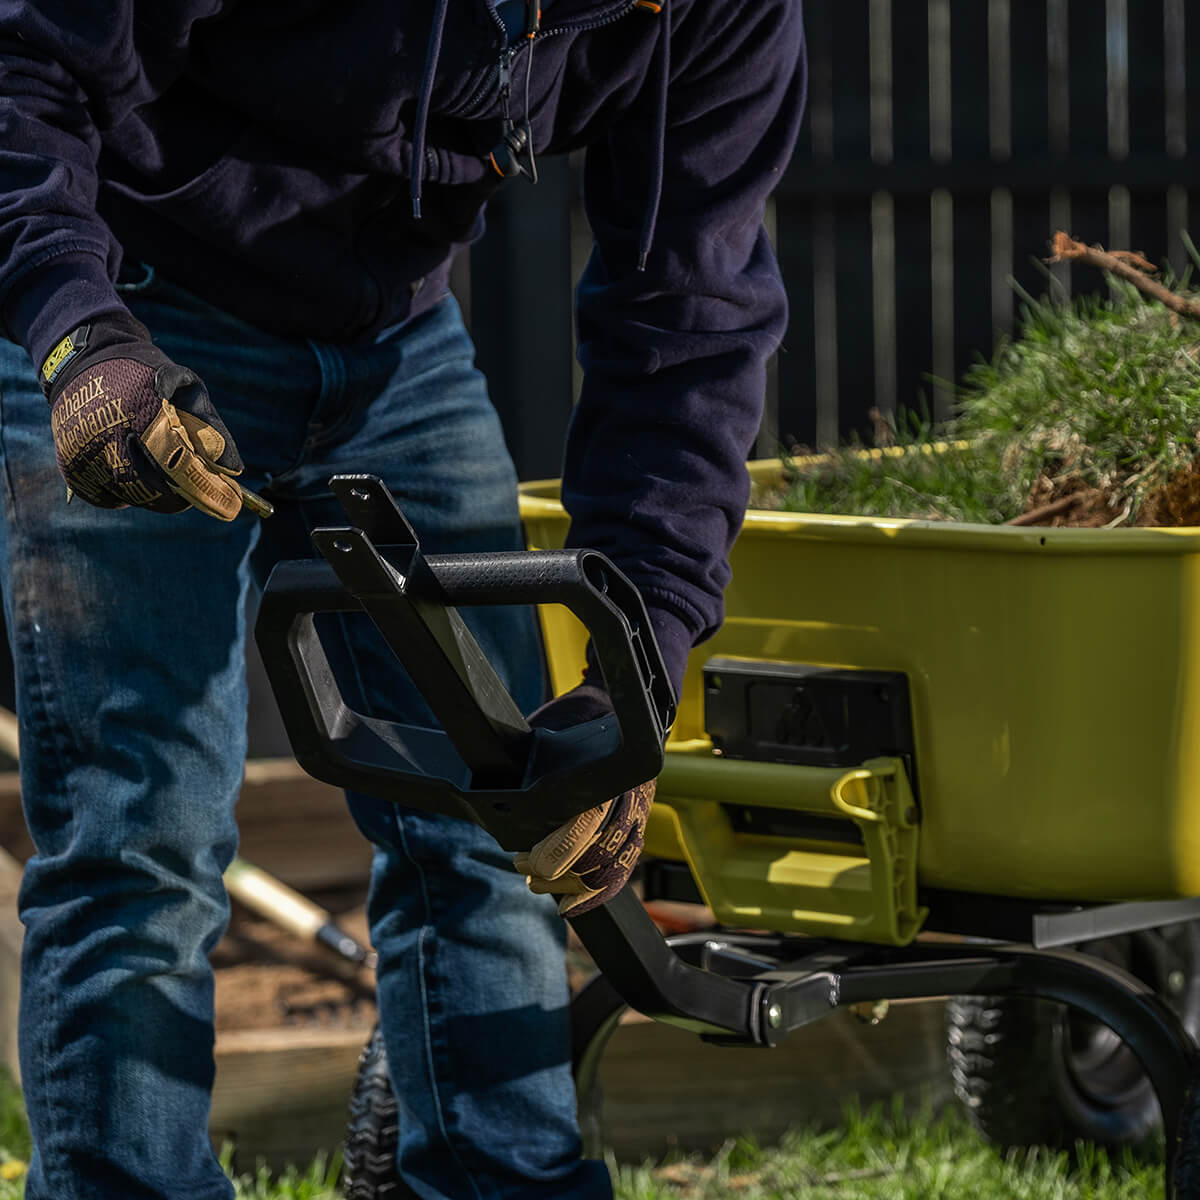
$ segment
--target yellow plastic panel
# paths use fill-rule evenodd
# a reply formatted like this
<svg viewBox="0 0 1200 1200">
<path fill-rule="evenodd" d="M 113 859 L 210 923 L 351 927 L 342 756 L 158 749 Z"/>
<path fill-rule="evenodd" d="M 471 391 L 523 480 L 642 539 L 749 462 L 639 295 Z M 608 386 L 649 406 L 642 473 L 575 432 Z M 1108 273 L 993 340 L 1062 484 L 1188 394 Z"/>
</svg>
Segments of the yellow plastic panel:
<svg viewBox="0 0 1200 1200">
<path fill-rule="evenodd" d="M 877 759 L 853 769 L 798 767 L 715 758 L 707 742 L 695 742 L 669 751 L 660 780 L 646 847 L 649 854 L 686 860 L 706 902 L 723 924 L 906 945 L 918 930 L 926 912 L 916 904 L 917 810 L 899 759 Z M 753 793 L 755 805 L 836 817 L 861 834 L 862 849 L 735 831 L 729 809 L 738 805 L 729 798 Z"/>
</svg>

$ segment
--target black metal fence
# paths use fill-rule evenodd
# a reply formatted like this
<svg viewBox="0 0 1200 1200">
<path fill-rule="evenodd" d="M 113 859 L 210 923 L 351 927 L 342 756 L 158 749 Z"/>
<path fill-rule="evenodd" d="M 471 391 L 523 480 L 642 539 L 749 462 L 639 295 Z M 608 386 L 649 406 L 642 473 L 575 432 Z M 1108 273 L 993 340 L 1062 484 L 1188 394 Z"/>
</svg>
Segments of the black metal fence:
<svg viewBox="0 0 1200 1200">
<path fill-rule="evenodd" d="M 952 402 L 952 384 L 975 357 L 990 355 L 997 335 L 1012 329 L 1018 300 L 1011 281 L 1038 295 L 1052 287 L 1043 260 L 1052 231 L 1062 227 L 1084 241 L 1137 250 L 1180 271 L 1188 263 L 1182 238 L 1200 181 L 1200 5 L 1179 0 L 805 0 L 811 72 L 810 104 L 797 151 L 769 214 L 793 310 L 773 381 L 760 449 L 769 454 L 780 441 L 820 446 L 855 431 L 870 435 L 870 409 L 917 408 L 944 417 Z M 571 367 L 564 354 L 570 327 L 570 276 L 578 267 L 581 216 L 576 208 L 568 232 L 562 209 L 574 190 L 570 168 L 560 162 L 535 189 L 516 184 L 503 193 L 488 240 L 471 257 L 471 323 L 523 477 L 556 474 L 571 395 Z M 1092 291 L 1104 288 L 1096 271 L 1055 267 L 1053 287 Z"/>
</svg>

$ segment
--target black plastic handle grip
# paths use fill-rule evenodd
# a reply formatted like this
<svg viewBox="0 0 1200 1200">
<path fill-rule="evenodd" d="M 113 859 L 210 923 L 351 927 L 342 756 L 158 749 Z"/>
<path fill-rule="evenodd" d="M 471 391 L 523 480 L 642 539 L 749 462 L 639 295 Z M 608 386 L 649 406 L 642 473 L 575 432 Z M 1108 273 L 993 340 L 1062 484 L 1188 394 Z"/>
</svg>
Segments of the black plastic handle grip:
<svg viewBox="0 0 1200 1200">
<path fill-rule="evenodd" d="M 404 539 L 382 549 L 360 528 L 318 530 L 313 538 L 327 559 L 282 562 L 270 575 L 255 633 L 295 754 L 307 771 L 325 781 L 482 824 L 508 849 L 524 849 L 572 816 L 656 775 L 662 766 L 662 745 L 674 715 L 674 697 L 639 592 L 604 556 L 590 549 L 424 557 L 397 509 L 394 522 L 381 507 L 382 484 L 368 477 L 354 477 L 354 493 L 377 533 Z M 616 713 L 561 732 L 528 728 L 458 615 L 455 606 L 560 603 L 575 613 L 589 631 Z M 345 703 L 318 638 L 312 614 L 356 610 L 368 611 L 443 725 L 437 730 L 368 718 Z"/>
<path fill-rule="evenodd" d="M 580 619 L 589 632 L 619 722 L 649 722 L 660 745 L 674 720 L 675 701 L 641 595 L 633 584 L 602 553 L 587 549 L 555 551 L 501 552 L 469 556 L 431 556 L 425 559 L 443 591 L 446 603 L 457 607 L 494 604 L 564 604 Z"/>
</svg>

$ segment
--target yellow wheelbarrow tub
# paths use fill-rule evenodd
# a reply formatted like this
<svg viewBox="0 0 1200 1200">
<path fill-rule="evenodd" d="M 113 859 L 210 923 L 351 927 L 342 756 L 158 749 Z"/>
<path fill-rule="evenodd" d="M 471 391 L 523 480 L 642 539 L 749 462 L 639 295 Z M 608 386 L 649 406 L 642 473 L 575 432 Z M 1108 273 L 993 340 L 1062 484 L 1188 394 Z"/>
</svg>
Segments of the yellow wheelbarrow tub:
<svg viewBox="0 0 1200 1200">
<path fill-rule="evenodd" d="M 1200 529 L 1078 529 L 1002 527 L 751 510 L 734 547 L 723 629 L 693 651 L 658 793 L 665 802 L 651 831 L 651 843 L 675 856 L 688 857 L 677 827 L 692 824 L 696 802 L 671 784 L 674 754 L 694 756 L 704 739 L 702 666 L 712 656 L 903 672 L 910 682 L 919 819 L 916 880 L 921 886 L 1042 899 L 1109 900 L 1200 895 Z M 531 548 L 560 547 L 568 526 L 555 481 L 523 484 L 520 511 Z M 572 687 L 582 663 L 582 632 L 565 610 L 546 609 L 541 616 L 554 689 Z M 739 764 L 711 757 L 711 769 L 729 780 L 729 802 L 738 803 Z M 753 481 L 765 486 L 782 473 L 778 460 L 750 463 Z M 803 920 L 782 927 L 812 928 Z"/>
</svg>

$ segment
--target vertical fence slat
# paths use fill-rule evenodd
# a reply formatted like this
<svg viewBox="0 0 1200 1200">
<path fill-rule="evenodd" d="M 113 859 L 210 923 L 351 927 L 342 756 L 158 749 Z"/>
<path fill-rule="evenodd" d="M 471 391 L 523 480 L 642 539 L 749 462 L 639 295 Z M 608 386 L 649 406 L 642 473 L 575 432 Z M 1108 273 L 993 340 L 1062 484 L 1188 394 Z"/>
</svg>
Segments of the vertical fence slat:
<svg viewBox="0 0 1200 1200">
<path fill-rule="evenodd" d="M 472 328 L 479 366 L 488 379 L 489 392 L 502 421 L 508 447 L 521 479 L 551 478 L 561 470 L 562 450 L 572 405 L 572 324 L 569 304 L 547 305 L 546 296 L 569 296 L 571 287 L 569 168 L 566 158 L 552 158 L 542 167 L 536 187 L 521 178 L 502 190 L 489 205 L 487 235 L 472 248 L 470 263 Z M 495 287 L 495 280 L 505 280 L 505 289 Z M 527 319 L 530 313 L 539 314 L 536 322 Z"/>
<path fill-rule="evenodd" d="M 1187 49 L 1185 35 L 1185 0 L 1163 0 L 1163 22 L 1164 61 L 1162 76 L 1164 99 L 1165 146 L 1168 158 L 1181 159 L 1186 155 Z M 1190 258 L 1186 250 L 1184 236 L 1188 228 L 1188 197 L 1186 188 L 1176 183 L 1167 188 L 1166 198 L 1168 231 L 1167 253 L 1176 276 L 1183 276 L 1190 266 Z"/>
<path fill-rule="evenodd" d="M 1012 158 L 1013 72 L 1011 37 L 1011 18 L 1012 0 L 988 0 L 988 20 L 989 148 L 990 158 L 997 163 L 1010 163 Z M 993 186 L 989 196 L 991 272 L 990 285 L 992 326 L 995 337 L 1011 335 L 1013 326 L 1013 293 L 1010 283 L 1013 267 L 1012 195 L 1010 188 Z M 994 343 L 977 348 L 986 356 Z"/>
<path fill-rule="evenodd" d="M 991 195 L 981 190 L 954 196 L 954 282 L 955 326 L 954 377 L 956 381 L 975 358 L 989 353 L 993 340 L 991 281 L 992 270 Z M 953 0 L 951 8 L 951 43 L 953 127 L 953 151 L 955 160 L 988 161 L 991 156 L 989 71 L 982 68 L 989 63 L 989 6 L 974 0 Z"/>
<path fill-rule="evenodd" d="M 923 393 L 928 407 L 928 386 L 925 380 L 933 364 L 932 333 L 930 196 L 907 193 L 895 195 L 893 210 L 895 237 L 897 402 L 901 408 L 921 408 Z M 922 169 L 929 163 L 929 36 L 927 4 L 909 0 L 900 0 L 893 4 L 892 28 L 893 92 L 893 147 L 897 168 L 911 167 Z"/>
<path fill-rule="evenodd" d="M 789 296 L 789 322 L 778 357 L 778 437 L 785 449 L 797 444 L 814 445 L 816 433 L 815 345 L 815 295 L 813 249 L 814 205 L 809 197 L 787 196 L 788 178 L 811 175 L 816 169 L 813 132 L 814 110 L 823 103 L 828 108 L 832 51 L 827 5 L 818 1 L 805 7 L 805 27 L 810 73 L 809 102 L 794 155 L 785 177 L 782 197 L 776 201 L 776 251 Z"/>
<path fill-rule="evenodd" d="M 1048 161 L 1050 151 L 1048 109 L 1048 0 L 1019 0 L 1010 7 L 1010 60 L 1012 64 L 1012 159 L 1017 162 L 1023 158 Z M 1036 260 L 1045 256 L 1050 231 L 1050 198 L 1048 188 L 1045 192 L 1014 191 L 1012 199 L 1012 220 L 1013 276 L 1018 285 L 1035 296 L 1046 291 L 1046 273 Z"/>
<path fill-rule="evenodd" d="M 939 186 L 933 190 L 930 201 L 931 243 L 931 298 L 932 374 L 930 385 L 933 418 L 939 422 L 949 417 L 953 399 L 955 314 L 954 290 L 954 200 L 949 189 Z M 927 0 L 929 27 L 929 60 L 930 158 L 935 163 L 949 163 L 953 158 L 952 135 L 953 122 L 950 11 L 951 0 Z"/>
<path fill-rule="evenodd" d="M 837 198 L 833 221 L 837 300 L 836 332 L 838 351 L 836 420 L 819 419 L 818 439 L 831 441 L 856 431 L 864 434 L 870 429 L 869 410 L 873 407 L 875 386 L 872 275 L 873 252 L 870 195 Z M 833 82 L 833 154 L 837 162 L 870 161 L 871 81 L 869 0 L 841 0 L 832 10 L 833 43 L 837 56 Z"/>
<path fill-rule="evenodd" d="M 1107 102 L 1108 156 L 1115 162 L 1125 162 L 1129 158 L 1131 143 L 1131 101 L 1129 0 L 1106 0 L 1107 40 Z M 1108 195 L 1109 219 L 1107 245 L 1113 248 L 1128 248 L 1132 245 L 1134 192 L 1126 182 L 1110 188 Z M 1135 1 L 1135 24 L 1139 12 L 1145 12 L 1154 5 L 1154 0 L 1139 4 Z"/>
<path fill-rule="evenodd" d="M 1070 0 L 1068 9 L 1069 131 L 1069 153 L 1074 158 L 1097 163 L 1109 158 L 1110 128 L 1108 33 L 1107 11 L 1112 7 L 1111 1 L 1102 4 L 1094 0 Z M 1108 243 L 1110 239 L 1110 189 L 1100 175 L 1094 187 L 1075 187 L 1070 196 L 1071 234 L 1088 243 Z M 1093 268 L 1073 268 L 1071 283 L 1074 293 L 1103 291 L 1103 276 Z"/>
<path fill-rule="evenodd" d="M 1182 119 L 1177 130 L 1177 142 L 1172 147 L 1172 153 L 1178 155 L 1182 161 L 1193 161 L 1200 146 L 1200 11 L 1192 0 L 1186 0 L 1181 6 L 1180 18 L 1183 28 L 1183 43 L 1182 70 L 1185 90 Z M 1193 214 L 1200 213 L 1200 186 L 1186 186 L 1186 204 L 1182 206 Z M 1196 222 L 1188 231 L 1194 244 L 1200 239 L 1200 222 Z M 1198 272 L 1193 264 L 1192 270 L 1194 278 Z"/>
<path fill-rule="evenodd" d="M 1128 14 L 1129 142 L 1131 154 L 1166 154 L 1166 117 L 1164 11 L 1162 0 L 1137 0 L 1128 4 Z M 1152 191 L 1133 190 L 1131 197 L 1131 220 L 1129 248 L 1154 253 L 1160 263 L 1179 234 L 1168 227 L 1168 202 L 1165 188 Z"/>
<path fill-rule="evenodd" d="M 897 406 L 896 377 L 896 314 L 894 205 L 892 193 L 877 189 L 871 196 L 872 284 L 875 379 L 874 384 L 875 408 L 888 420 L 895 420 Z M 890 165 L 893 159 L 893 123 L 892 0 L 870 0 L 871 158 L 875 164 Z"/>
</svg>

